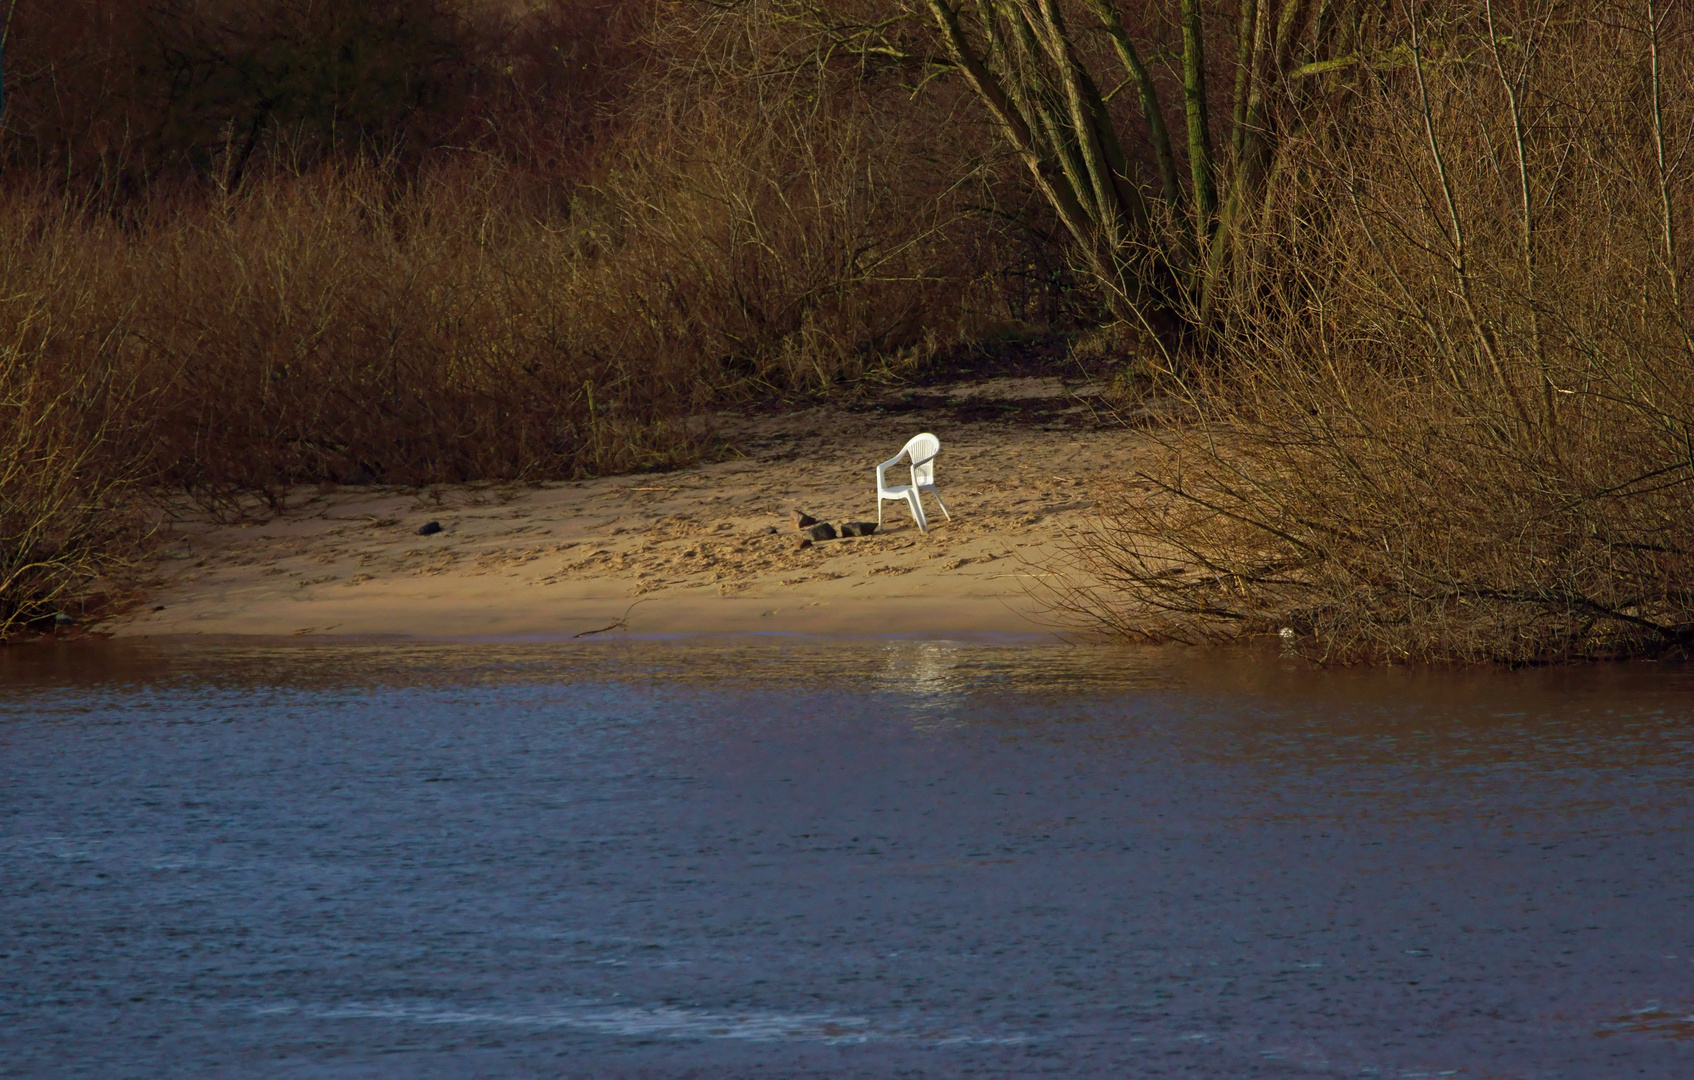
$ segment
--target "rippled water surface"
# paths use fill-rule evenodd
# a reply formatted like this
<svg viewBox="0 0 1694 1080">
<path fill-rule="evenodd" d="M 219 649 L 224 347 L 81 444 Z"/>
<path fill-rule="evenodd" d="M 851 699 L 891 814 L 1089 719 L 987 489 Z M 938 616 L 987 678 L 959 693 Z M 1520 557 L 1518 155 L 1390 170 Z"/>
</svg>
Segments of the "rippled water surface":
<svg viewBox="0 0 1694 1080">
<path fill-rule="evenodd" d="M 1311 672 L 1275 660 L 1032 645 L 765 642 L 746 644 L 611 642 L 564 646 L 33 647 L 0 650 L 0 1076 L 191 1077 L 1343 1076 L 1694 1077 L 1694 678 L 1657 665 L 1530 673 Z"/>
</svg>

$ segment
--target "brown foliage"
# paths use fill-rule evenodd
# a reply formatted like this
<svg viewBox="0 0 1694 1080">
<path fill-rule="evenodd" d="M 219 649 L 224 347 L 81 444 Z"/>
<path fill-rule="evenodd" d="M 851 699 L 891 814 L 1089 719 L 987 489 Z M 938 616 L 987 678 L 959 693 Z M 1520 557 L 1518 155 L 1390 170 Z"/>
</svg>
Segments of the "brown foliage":
<svg viewBox="0 0 1694 1080">
<path fill-rule="evenodd" d="M 63 159 L 0 187 L 0 319 L 7 385 L 0 437 L 73 478 L 48 491 L 35 481 L 52 470 L 11 470 L 0 485 L 2 558 L 44 566 L 75 547 L 89 557 L 60 560 L 52 578 L 0 578 L 5 608 L 32 618 L 122 550 L 135 494 L 184 489 L 210 507 L 232 507 L 255 492 L 279 505 L 289 484 L 543 479 L 672 466 L 698 458 L 712 444 L 703 409 L 752 397 L 824 390 L 880 366 L 910 364 L 986 322 L 1005 322 L 1004 279 L 992 272 L 1020 253 L 994 167 L 967 124 L 947 130 L 925 113 L 890 109 L 911 87 L 832 68 L 793 69 L 794 38 L 778 23 L 708 12 L 695 23 L 666 22 L 638 47 L 618 45 L 629 29 L 604 15 L 597 64 L 663 49 L 609 123 L 584 113 L 575 135 L 534 117 L 578 85 L 572 71 L 543 72 L 559 29 L 478 38 L 516 73 L 482 114 L 487 134 L 475 148 L 437 146 L 421 156 L 306 153 L 276 125 L 250 154 L 229 141 L 203 154 L 195 181 L 160 176 L 115 196 L 97 167 L 80 186 L 59 172 L 89 141 L 68 138 Z M 204 133 L 195 117 L 231 113 L 230 103 L 161 114 Z M 213 44 L 264 38 L 245 23 Z M 296 10 L 283 3 L 249 9 L 279 19 Z M 423 110 L 447 131 L 452 109 Z M 489 8 L 495 29 L 516 24 Z"/>
<path fill-rule="evenodd" d="M 119 566 L 144 534 L 125 495 L 134 471 L 107 457 L 108 448 L 132 442 L 136 389 L 111 362 L 129 315 L 122 297 L 104 290 L 74 269 L 84 246 L 63 229 L 64 218 L 50 210 L 32 220 L 7 213 L 0 228 L 0 266 L 8 294 L 0 302 L 0 639 L 16 628 L 52 619 L 94 578 Z"/>
<path fill-rule="evenodd" d="M 1448 8 L 1438 39 L 1429 24 L 1404 27 L 1399 57 L 1356 85 L 1341 127 L 1317 131 L 1282 160 L 1281 204 L 1243 250 L 1254 260 L 1230 287 L 1223 349 L 1178 390 L 1188 408 L 1132 481 L 1107 494 L 1105 528 L 1075 548 L 1076 564 L 1106 584 L 1071 592 L 1065 602 L 1130 636 L 1195 640 L 1281 633 L 1295 650 L 1322 661 L 1493 660 L 1533 662 L 1680 648 L 1694 636 L 1694 341 L 1689 336 L 1683 239 L 1694 201 L 1682 164 L 1694 133 L 1689 49 L 1680 24 L 1649 7 L 1586 13 Z"/>
</svg>

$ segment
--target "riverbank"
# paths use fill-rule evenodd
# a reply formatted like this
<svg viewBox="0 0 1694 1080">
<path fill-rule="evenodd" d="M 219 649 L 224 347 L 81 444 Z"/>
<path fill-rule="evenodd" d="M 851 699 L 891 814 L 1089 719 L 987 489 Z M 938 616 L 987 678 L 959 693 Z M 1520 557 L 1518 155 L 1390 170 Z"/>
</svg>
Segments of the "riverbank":
<svg viewBox="0 0 1694 1080">
<path fill-rule="evenodd" d="M 780 633 L 913 636 L 1052 635 L 1061 629 L 1044 611 L 1038 591 L 1066 533 L 1085 524 L 1093 505 L 1088 481 L 1126 466 L 1144 438 L 1103 415 L 1093 387 L 1050 378 L 1001 378 L 925 389 L 902 389 L 855 405 L 815 407 L 779 414 L 723 414 L 716 421 L 726 452 L 719 460 L 682 470 L 538 485 L 437 486 L 421 489 L 370 487 L 296 491 L 283 516 L 224 525 L 189 516 L 173 525 L 174 538 L 141 574 L 146 601 L 93 630 L 121 637 L 180 635 L 396 635 L 419 638 L 564 637 L 598 634 Z M 877 519 L 873 468 L 924 429 L 941 437 L 936 481 L 952 520 L 930 502 L 931 531 L 922 534 L 900 502 L 884 504 L 884 527 L 871 537 L 823 541 L 802 549 L 788 515 L 796 507 L 828 522 Z M 442 531 L 419 535 L 433 521 Z"/>
</svg>

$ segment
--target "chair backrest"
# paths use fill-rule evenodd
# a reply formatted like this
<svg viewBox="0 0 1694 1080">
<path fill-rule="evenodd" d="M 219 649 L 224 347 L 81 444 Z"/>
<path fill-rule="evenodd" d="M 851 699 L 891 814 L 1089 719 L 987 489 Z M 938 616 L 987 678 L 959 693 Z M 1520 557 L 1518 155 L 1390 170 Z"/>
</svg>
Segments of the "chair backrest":
<svg viewBox="0 0 1694 1080">
<path fill-rule="evenodd" d="M 940 449 L 939 439 L 931 433 L 922 433 L 909 440 L 902 451 L 914 464 L 913 481 L 916 486 L 934 485 L 934 463 L 933 459 Z M 921 465 L 914 465 L 918 462 L 925 462 Z"/>
</svg>

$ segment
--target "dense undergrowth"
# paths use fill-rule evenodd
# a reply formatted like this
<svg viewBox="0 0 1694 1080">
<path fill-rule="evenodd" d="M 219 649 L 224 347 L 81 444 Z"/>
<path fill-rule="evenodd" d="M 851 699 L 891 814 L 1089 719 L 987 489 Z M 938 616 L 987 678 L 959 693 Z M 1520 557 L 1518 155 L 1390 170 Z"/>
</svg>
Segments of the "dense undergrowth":
<svg viewBox="0 0 1694 1080">
<path fill-rule="evenodd" d="M 677 466 L 709 452 L 713 436 L 700 415 L 715 405 L 840 387 L 871 371 L 906 369 L 986 325 L 1014 320 L 1049 287 L 1030 271 L 1043 228 L 968 129 L 946 129 L 947 95 L 910 109 L 906 84 L 792 63 L 797 35 L 768 18 L 607 15 L 603 5 L 548 4 L 501 20 L 494 4 L 455 14 L 437 4 L 302 5 L 230 2 L 220 32 L 170 6 L 80 5 L 90 22 L 72 57 L 124 27 L 145 44 L 86 59 L 82 82 L 128 86 L 124 101 L 85 88 L 82 114 L 53 107 L 26 51 L 14 47 L 0 212 L 0 632 L 52 618 L 79 589 L 118 570 L 137 542 L 136 505 L 169 492 L 230 513 L 256 495 L 277 506 L 291 484 L 548 479 Z M 149 87 L 137 66 L 188 65 L 187 87 Z M 355 45 L 380 54 L 346 71 L 334 58 Z M 478 84 L 477 64 L 516 72 L 496 85 Z M 586 60 L 598 70 L 590 81 L 550 69 Z M 120 147 L 105 143 L 119 119 L 137 133 Z"/>
<path fill-rule="evenodd" d="M 1202 641 L 1275 634 L 1293 651 L 1323 661 L 1490 660 L 1523 663 L 1683 652 L 1694 638 L 1694 351 L 1687 301 L 1694 109 L 1686 19 L 1646 6 L 1493 6 L 1484 2 L 1383 29 L 1376 66 L 1336 99 L 1311 105 L 1305 127 L 1280 152 L 1282 176 L 1238 242 L 1245 256 L 1216 293 L 1215 353 L 1169 380 L 1183 420 L 1158 433 L 1140 474 L 1106 487 L 1102 531 L 1074 547 L 1075 588 L 1059 602 L 1133 637 Z"/>
<path fill-rule="evenodd" d="M 1101 481 L 1102 528 L 1078 539 L 1059 607 L 1132 638 L 1218 641 L 1265 633 L 1320 661 L 1551 660 L 1680 650 L 1694 634 L 1694 337 L 1686 315 L 1694 109 L 1688 15 L 1656 6 L 1455 0 L 1415 8 L 1329 0 L 1125 7 L 1102 0 L 760 0 L 691 4 L 381 0 L 329 5 L 283 0 L 19 0 L 5 53 L 6 113 L 0 151 L 0 633 L 49 619 L 145 543 L 148 499 L 183 492 L 214 511 L 299 484 L 549 478 L 678 465 L 711 451 L 704 415 L 722 403 L 830 392 L 870 373 L 904 373 L 992 328 L 1114 326 L 1132 384 L 1167 404 L 1138 474 Z"/>
</svg>

